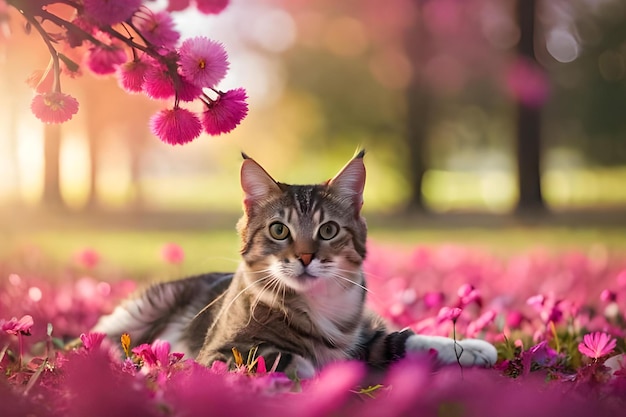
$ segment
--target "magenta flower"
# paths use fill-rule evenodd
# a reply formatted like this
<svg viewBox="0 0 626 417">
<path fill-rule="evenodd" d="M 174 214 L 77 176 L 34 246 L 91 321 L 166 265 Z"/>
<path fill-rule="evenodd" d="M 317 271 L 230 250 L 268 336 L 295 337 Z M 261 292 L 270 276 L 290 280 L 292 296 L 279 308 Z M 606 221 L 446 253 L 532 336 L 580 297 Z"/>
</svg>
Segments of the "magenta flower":
<svg viewBox="0 0 626 417">
<path fill-rule="evenodd" d="M 31 111 L 37 118 L 46 123 L 53 123 L 53 124 L 66 122 L 72 118 L 72 116 L 78 112 L 78 101 L 71 96 L 60 92 L 50 92 L 46 93 L 40 94 L 34 97 L 31 103 Z"/>
<path fill-rule="evenodd" d="M 184 10 L 190 6 L 190 0 L 168 0 L 168 5 L 166 10 L 171 12 L 174 11 L 180 11 Z"/>
<path fill-rule="evenodd" d="M 220 92 L 218 98 L 208 104 L 208 108 L 203 114 L 202 124 L 206 132 L 212 135 L 218 135 L 222 133 L 227 133 L 233 130 L 241 122 L 248 112 L 248 105 L 246 102 L 247 97 L 246 92 L 242 87 L 237 89 L 231 90 L 224 93 Z"/>
<path fill-rule="evenodd" d="M 126 53 L 123 49 L 116 46 L 109 46 L 103 47 L 99 46 L 95 46 L 91 48 L 86 56 L 86 61 L 87 65 L 92 72 L 96 74 L 103 75 L 111 74 L 115 72 L 118 66 L 127 61 L 127 57 Z"/>
<path fill-rule="evenodd" d="M 616 302 L 617 298 L 617 294 L 610 290 L 606 289 L 601 292 L 600 297 L 601 301 L 608 303 Z"/>
<path fill-rule="evenodd" d="M 187 80 L 184 76 L 179 76 L 179 83 L 176 88 L 177 96 L 181 101 L 190 102 L 200 97 L 203 93 L 202 88 L 201 88 Z"/>
<path fill-rule="evenodd" d="M 445 295 L 441 292 L 436 292 L 432 291 L 434 292 L 428 292 L 424 294 L 423 299 L 424 305 L 428 308 L 434 308 L 438 307 L 444 303 L 445 299 Z"/>
<path fill-rule="evenodd" d="M 143 360 L 144 365 L 149 369 L 154 369 L 165 370 L 181 360 L 185 356 L 181 353 L 170 353 L 170 346 L 169 342 L 163 340 L 157 339 L 151 345 L 145 344 L 140 345 L 132 349 L 133 353 Z"/>
<path fill-rule="evenodd" d="M 3 331 L 8 334 L 15 335 L 31 335 L 31 329 L 34 323 L 31 315 L 25 315 L 19 319 L 19 320 L 15 317 L 7 321 L 4 320 L 0 321 L 0 326 Z"/>
<path fill-rule="evenodd" d="M 450 320 L 454 322 L 456 322 L 460 315 L 461 315 L 462 311 L 460 308 L 456 308 L 442 307 L 438 314 L 438 320 L 440 323 L 446 321 Z"/>
<path fill-rule="evenodd" d="M 96 23 L 103 26 L 113 25 L 127 20 L 138 10 L 142 3 L 142 0 L 125 0 L 121 1 L 109 0 L 84 0 L 83 5 L 85 14 Z"/>
<path fill-rule="evenodd" d="M 166 99 L 174 96 L 175 92 L 174 86 L 171 77 L 165 68 L 154 62 L 154 65 L 150 66 L 145 72 L 143 88 L 146 95 L 153 99 Z"/>
<path fill-rule="evenodd" d="M 173 264 L 181 264 L 184 260 L 184 252 L 181 246 L 174 243 L 167 243 L 162 247 L 161 251 L 161 255 L 162 259 L 168 263 Z"/>
<path fill-rule="evenodd" d="M 549 81 L 544 70 L 539 67 L 535 64 L 525 59 L 517 59 L 510 67 L 506 74 L 505 87 L 509 94 L 521 102 L 532 107 L 538 107 L 547 101 L 550 93 L 550 88 Z"/>
<path fill-rule="evenodd" d="M 229 4 L 229 0 L 196 0 L 196 6 L 199 11 L 205 14 L 218 14 L 224 10 Z"/>
<path fill-rule="evenodd" d="M 124 90 L 130 93 L 137 93 L 142 92 L 144 84 L 146 72 L 148 70 L 149 66 L 147 62 L 141 59 L 137 59 L 135 60 L 129 61 L 119 66 L 117 73 L 119 84 Z"/>
<path fill-rule="evenodd" d="M 213 87 L 223 79 L 228 69 L 227 53 L 222 44 L 204 37 L 194 37 L 184 41 L 179 49 L 180 60 L 179 61 L 181 74 L 198 87 L 207 88 Z"/>
<path fill-rule="evenodd" d="M 597 359 L 609 354 L 616 348 L 616 340 L 606 333 L 600 332 L 595 332 L 593 333 L 584 335 L 583 340 L 578 346 L 578 350 L 584 355 L 590 358 Z"/>
<path fill-rule="evenodd" d="M 80 340 L 82 341 L 84 348 L 88 351 L 93 351 L 99 349 L 103 341 L 107 334 L 95 332 L 94 333 L 80 334 Z"/>
<path fill-rule="evenodd" d="M 80 265 L 88 269 L 92 269 L 97 266 L 100 261 L 100 254 L 95 250 L 90 248 L 86 248 L 76 253 L 74 257 L 75 261 Z"/>
<path fill-rule="evenodd" d="M 145 12 L 135 15 L 133 21 L 137 28 L 145 39 L 149 42 L 162 48 L 173 48 L 178 42 L 180 38 L 180 33 L 176 31 L 174 21 L 170 14 L 164 11 L 158 12 L 153 12 L 147 9 Z"/>
<path fill-rule="evenodd" d="M 202 131 L 202 125 L 197 115 L 189 110 L 183 108 L 175 107 L 175 108 L 162 110 L 153 116 L 150 120 L 150 128 L 152 132 L 164 142 L 173 145 L 184 144 L 191 141 L 199 136 Z"/>
</svg>

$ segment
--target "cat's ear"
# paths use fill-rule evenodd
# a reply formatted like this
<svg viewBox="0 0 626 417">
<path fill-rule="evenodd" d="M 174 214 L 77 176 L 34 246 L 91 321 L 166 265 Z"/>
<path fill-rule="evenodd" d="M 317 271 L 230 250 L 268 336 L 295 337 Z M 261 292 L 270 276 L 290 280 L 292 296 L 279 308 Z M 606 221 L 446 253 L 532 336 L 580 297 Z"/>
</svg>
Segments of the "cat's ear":
<svg viewBox="0 0 626 417">
<path fill-rule="evenodd" d="M 273 194 L 282 192 L 277 183 L 259 164 L 244 153 L 241 154 L 244 159 L 241 168 L 240 177 L 241 185 L 244 195 L 244 206 L 247 211 L 251 206 L 260 202 L 266 199 Z"/>
<path fill-rule="evenodd" d="M 356 214 L 358 215 L 363 204 L 363 194 L 366 176 L 366 172 L 363 160 L 365 152 L 363 149 L 350 161 L 331 179 L 327 183 L 332 190 L 343 199 L 349 199 L 356 209 Z"/>
</svg>

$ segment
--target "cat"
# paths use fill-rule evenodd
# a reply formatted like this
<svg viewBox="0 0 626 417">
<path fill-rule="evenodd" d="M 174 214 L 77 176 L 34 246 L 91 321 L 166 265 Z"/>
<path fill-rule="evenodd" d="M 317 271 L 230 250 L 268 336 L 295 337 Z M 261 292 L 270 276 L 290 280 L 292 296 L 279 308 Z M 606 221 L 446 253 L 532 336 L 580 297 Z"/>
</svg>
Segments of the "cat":
<svg viewBox="0 0 626 417">
<path fill-rule="evenodd" d="M 135 344 L 148 343 L 158 338 L 169 341 L 172 349 L 208 366 L 219 360 L 234 366 L 233 347 L 246 356 L 252 349 L 277 370 L 303 378 L 311 378 L 322 367 L 332 362 L 353 359 L 361 360 L 375 368 L 383 368 L 412 352 L 432 352 L 440 364 L 458 363 L 464 366 L 492 366 L 497 360 L 497 350 L 488 342 L 476 339 L 456 341 L 445 337 L 417 335 L 410 330 L 388 331 L 382 318 L 366 309 L 366 285 L 362 265 L 366 255 L 367 224 L 361 214 L 366 174 L 362 150 L 330 180 L 317 185 L 289 185 L 275 181 L 258 163 L 244 154 L 240 177 L 243 194 L 243 215 L 236 226 L 241 239 L 241 263 L 235 273 L 212 273 L 153 285 L 143 292 L 119 305 L 110 315 L 103 316 L 91 331 L 119 338 L 126 331 Z"/>
</svg>

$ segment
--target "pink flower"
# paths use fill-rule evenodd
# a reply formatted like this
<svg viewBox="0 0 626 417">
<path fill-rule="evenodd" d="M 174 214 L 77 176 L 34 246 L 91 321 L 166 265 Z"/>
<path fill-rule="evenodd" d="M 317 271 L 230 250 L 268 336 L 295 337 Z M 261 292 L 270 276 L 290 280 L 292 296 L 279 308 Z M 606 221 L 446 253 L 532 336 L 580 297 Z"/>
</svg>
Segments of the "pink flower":
<svg viewBox="0 0 626 417">
<path fill-rule="evenodd" d="M 95 46 L 89 49 L 89 53 L 86 56 L 86 64 L 93 73 L 101 75 L 111 74 L 115 72 L 118 66 L 126 62 L 127 58 L 126 52 L 122 48 L 115 46 L 109 46 L 103 47 L 99 46 Z"/>
<path fill-rule="evenodd" d="M 202 124 L 206 132 L 212 135 L 218 135 L 222 133 L 227 133 L 231 131 L 241 122 L 248 112 L 248 106 L 246 102 L 247 96 L 243 87 L 238 89 L 230 90 L 224 93 L 220 93 L 216 100 L 209 103 L 208 108 L 203 114 Z"/>
<path fill-rule="evenodd" d="M 532 107 L 539 107 L 548 99 L 550 91 L 549 81 L 544 71 L 536 64 L 530 61 L 520 58 L 515 61 L 506 72 L 505 87 L 509 94 L 526 105 Z"/>
<path fill-rule="evenodd" d="M 615 302 L 617 298 L 617 294 L 610 290 L 606 289 L 601 292 L 600 297 L 601 301 L 609 303 Z"/>
<path fill-rule="evenodd" d="M 190 0 L 169 0 L 168 2 L 168 6 L 166 10 L 171 12 L 174 11 L 181 11 L 187 9 L 190 5 Z"/>
<path fill-rule="evenodd" d="M 158 369 L 165 370 L 182 359 L 184 355 L 180 353 L 170 353 L 170 346 L 169 342 L 163 340 L 157 339 L 151 345 L 145 344 L 140 345 L 132 349 L 133 353 L 143 360 L 144 364 L 149 369 L 157 368 Z"/>
<path fill-rule="evenodd" d="M 197 115 L 189 110 L 183 108 L 175 107 L 175 108 L 162 110 L 153 116 L 150 120 L 150 128 L 152 132 L 164 142 L 173 145 L 184 144 L 191 141 L 199 136 L 202 130 L 202 125 Z"/>
<path fill-rule="evenodd" d="M 227 54 L 222 44 L 204 37 L 196 37 L 185 40 L 179 49 L 180 60 L 179 61 L 181 74 L 198 87 L 207 88 L 213 87 L 225 77 L 228 67 Z"/>
<path fill-rule="evenodd" d="M 136 59 L 138 60 L 129 61 L 119 66 L 117 73 L 120 86 L 126 91 L 130 93 L 137 93 L 142 92 L 146 73 L 149 67 L 148 63 L 141 59 Z"/>
<path fill-rule="evenodd" d="M 461 315 L 462 311 L 460 308 L 456 308 L 442 307 L 438 314 L 438 320 L 440 323 L 444 321 L 450 320 L 454 322 L 456 322 L 460 315 Z"/>
<path fill-rule="evenodd" d="M 76 253 L 74 257 L 75 261 L 82 266 L 86 268 L 91 269 L 97 266 L 100 261 L 100 254 L 95 250 L 90 248 L 86 248 Z"/>
<path fill-rule="evenodd" d="M 586 334 L 583 338 L 583 342 L 578 345 L 578 350 L 584 355 L 590 358 L 597 359 L 610 354 L 616 346 L 616 339 L 605 333 L 599 332 L 595 332 L 590 334 Z"/>
<path fill-rule="evenodd" d="M 190 82 L 183 76 L 179 76 L 179 83 L 176 88 L 177 96 L 181 101 L 190 102 L 201 96 L 203 92 L 201 88 L 194 84 Z"/>
<path fill-rule="evenodd" d="M 8 334 L 16 335 L 20 334 L 25 335 L 31 335 L 31 329 L 34 323 L 31 315 L 25 315 L 19 319 L 19 320 L 15 317 L 7 321 L 4 320 L 0 321 L 0 325 L 2 330 Z"/>
<path fill-rule="evenodd" d="M 145 12 L 134 16 L 133 22 L 146 40 L 156 46 L 163 48 L 172 48 L 176 45 L 180 38 L 180 34 L 174 28 L 174 21 L 170 14 L 164 11 L 158 12 L 153 12 L 147 9 Z"/>
<path fill-rule="evenodd" d="M 184 260 L 184 252 L 181 246 L 174 243 L 167 243 L 162 247 L 161 251 L 161 255 L 162 259 L 169 263 L 174 264 L 181 264 Z"/>
<path fill-rule="evenodd" d="M 142 0 L 125 0 L 121 1 L 117 0 L 84 0 L 84 12 L 88 17 L 98 24 L 104 26 L 111 25 L 125 21 L 131 17 L 139 8 L 142 4 Z"/>
<path fill-rule="evenodd" d="M 199 11 L 205 14 L 218 14 L 224 10 L 229 4 L 229 0 L 196 0 L 196 6 Z"/>
<path fill-rule="evenodd" d="M 78 109 L 78 101 L 71 96 L 60 92 L 49 92 L 47 93 L 39 94 L 34 97 L 31 103 L 31 110 L 37 118 L 46 123 L 62 123 L 71 119 L 73 115 L 77 113 Z"/>
<path fill-rule="evenodd" d="M 90 333 L 84 334 L 84 333 L 80 335 L 80 340 L 82 341 L 84 348 L 88 351 L 92 351 L 96 350 L 101 346 L 102 342 L 107 335 L 103 333 L 94 332 L 96 333 Z"/>
<path fill-rule="evenodd" d="M 151 98 L 156 99 L 166 99 L 174 96 L 175 92 L 174 86 L 171 77 L 165 68 L 156 63 L 155 63 L 146 70 L 145 75 L 143 88 L 145 93 Z"/>
<path fill-rule="evenodd" d="M 435 308 L 440 306 L 444 302 L 445 298 L 444 294 L 441 292 L 429 292 L 425 294 L 424 295 L 423 299 L 424 305 L 428 308 Z"/>
</svg>

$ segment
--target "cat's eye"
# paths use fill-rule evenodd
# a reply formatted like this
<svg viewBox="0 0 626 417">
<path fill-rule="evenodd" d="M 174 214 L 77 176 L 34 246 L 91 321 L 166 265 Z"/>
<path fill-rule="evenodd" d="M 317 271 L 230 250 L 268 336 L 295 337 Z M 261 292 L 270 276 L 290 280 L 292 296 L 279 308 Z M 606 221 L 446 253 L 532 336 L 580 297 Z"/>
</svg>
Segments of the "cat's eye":
<svg viewBox="0 0 626 417">
<path fill-rule="evenodd" d="M 275 222 L 270 225 L 269 230 L 271 237 L 277 240 L 282 240 L 286 239 L 289 235 L 290 232 L 288 227 L 282 223 L 278 222 Z"/>
<path fill-rule="evenodd" d="M 321 239 L 325 240 L 329 240 L 333 238 L 337 235 L 339 231 L 339 227 L 337 223 L 330 221 L 320 226 L 318 233 Z"/>
</svg>

